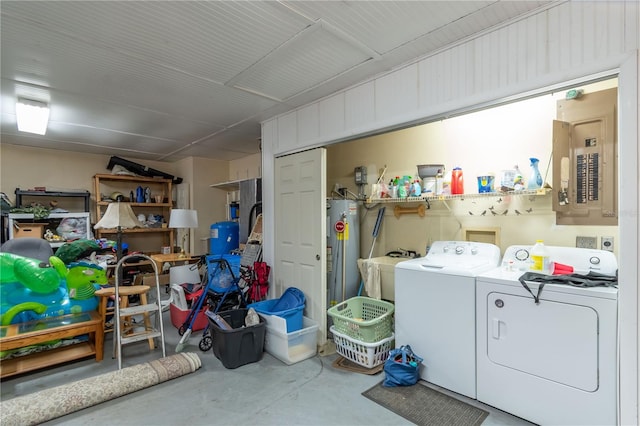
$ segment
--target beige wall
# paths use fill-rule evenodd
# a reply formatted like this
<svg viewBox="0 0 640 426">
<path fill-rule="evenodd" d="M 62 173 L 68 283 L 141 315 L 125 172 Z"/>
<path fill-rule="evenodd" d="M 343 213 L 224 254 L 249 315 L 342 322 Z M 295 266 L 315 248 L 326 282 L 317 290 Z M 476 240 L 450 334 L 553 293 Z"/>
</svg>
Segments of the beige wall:
<svg viewBox="0 0 640 426">
<path fill-rule="evenodd" d="M 384 181 L 388 183 L 396 175 L 417 176 L 417 164 L 444 164 L 448 171 L 457 166 L 463 168 L 465 194 L 477 194 L 477 176 L 493 172 L 499 179 L 500 171 L 518 165 L 527 181 L 530 174 L 529 157 L 540 158 L 540 170 L 547 183 L 552 183 L 550 160 L 552 145 L 552 122 L 556 117 L 556 100 L 564 96 L 562 92 L 423 125 L 330 146 L 327 153 L 327 194 L 331 193 L 336 184 L 347 187 L 356 195 L 358 191 L 354 179 L 354 166 L 366 166 L 368 171 L 367 195 L 385 167 Z M 436 240 L 464 240 L 463 229 L 486 229 L 497 230 L 502 251 L 512 244 L 533 244 L 536 239 L 543 239 L 547 245 L 575 246 L 576 236 L 598 237 L 598 248 L 602 236 L 613 236 L 617 253 L 618 226 L 560 226 L 555 224 L 555 214 L 551 209 L 553 192 L 541 197 L 513 196 L 470 197 L 458 200 L 433 201 L 424 218 L 412 213 L 395 218 L 393 211 L 396 204 L 376 204 L 372 210 L 362 209 L 361 234 L 361 256 L 368 256 L 373 239 L 372 234 L 379 207 L 386 206 L 385 217 L 375 246 L 374 257 L 401 248 L 424 254 L 427 245 Z M 586 93 L 617 85 L 615 80 L 584 87 Z"/>
<path fill-rule="evenodd" d="M 111 173 L 106 167 L 111 156 L 106 155 L 84 154 L 73 152 L 25 147 L 3 143 L 0 146 L 0 189 L 15 203 L 15 188 L 30 189 L 40 185 L 55 190 L 88 190 L 91 194 L 91 210 L 92 223 L 95 223 L 95 197 L 93 183 L 93 176 L 98 173 Z M 169 174 L 183 178 L 183 183 L 174 187 L 173 199 L 177 200 L 178 190 L 186 193 L 187 205 L 179 207 L 198 210 L 199 227 L 192 232 L 193 238 L 186 244 L 193 254 L 206 254 L 208 246 L 207 240 L 211 224 L 226 219 L 226 196 L 224 192 L 210 187 L 211 184 L 227 181 L 235 178 L 230 175 L 230 170 L 246 173 L 252 177 L 259 176 L 260 166 L 260 153 L 244 159 L 231 162 L 201 158 L 188 158 L 174 163 L 130 160 Z M 82 202 L 65 200 L 65 206 L 69 206 L 69 210 L 82 211 Z"/>
<path fill-rule="evenodd" d="M 261 168 L 261 152 L 256 154 L 250 155 L 238 160 L 232 161 L 230 165 L 228 180 L 239 180 L 257 178 L 262 177 Z"/>
</svg>

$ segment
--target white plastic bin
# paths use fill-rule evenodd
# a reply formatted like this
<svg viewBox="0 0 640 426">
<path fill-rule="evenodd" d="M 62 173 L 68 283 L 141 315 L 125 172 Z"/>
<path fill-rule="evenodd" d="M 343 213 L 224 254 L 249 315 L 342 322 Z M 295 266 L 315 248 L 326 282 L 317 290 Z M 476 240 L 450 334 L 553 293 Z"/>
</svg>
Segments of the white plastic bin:
<svg viewBox="0 0 640 426">
<path fill-rule="evenodd" d="M 309 318 L 303 316 L 303 328 L 299 330 L 287 333 L 286 319 L 275 315 L 258 314 L 264 318 L 266 323 L 265 350 L 272 355 L 288 365 L 296 363 L 314 356 L 317 352 L 317 339 L 318 323 Z"/>
</svg>

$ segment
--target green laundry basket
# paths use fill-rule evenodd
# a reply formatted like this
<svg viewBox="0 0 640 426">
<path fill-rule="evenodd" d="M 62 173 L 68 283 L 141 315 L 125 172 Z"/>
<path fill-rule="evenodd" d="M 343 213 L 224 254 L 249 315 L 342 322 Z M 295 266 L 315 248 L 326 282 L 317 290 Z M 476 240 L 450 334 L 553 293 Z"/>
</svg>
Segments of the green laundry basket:
<svg viewBox="0 0 640 426">
<path fill-rule="evenodd" d="M 369 343 L 378 342 L 391 336 L 393 332 L 393 320 L 394 306 L 392 303 L 367 297 L 360 296 L 349 299 L 327 310 L 328 314 L 333 319 L 333 324 L 337 331 L 348 336 L 363 342 Z"/>
</svg>

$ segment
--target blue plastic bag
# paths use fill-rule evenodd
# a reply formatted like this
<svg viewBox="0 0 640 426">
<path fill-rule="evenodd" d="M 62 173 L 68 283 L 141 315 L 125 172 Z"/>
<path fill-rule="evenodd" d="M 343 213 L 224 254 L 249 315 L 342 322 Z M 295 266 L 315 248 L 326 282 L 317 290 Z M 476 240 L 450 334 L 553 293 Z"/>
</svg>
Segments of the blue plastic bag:
<svg viewBox="0 0 640 426">
<path fill-rule="evenodd" d="M 409 345 L 404 345 L 399 348 L 394 349 L 390 351 L 389 356 L 384 365 L 385 378 L 383 382 L 383 387 L 410 386 L 416 384 L 419 378 L 419 367 L 424 359 L 414 353 Z"/>
</svg>

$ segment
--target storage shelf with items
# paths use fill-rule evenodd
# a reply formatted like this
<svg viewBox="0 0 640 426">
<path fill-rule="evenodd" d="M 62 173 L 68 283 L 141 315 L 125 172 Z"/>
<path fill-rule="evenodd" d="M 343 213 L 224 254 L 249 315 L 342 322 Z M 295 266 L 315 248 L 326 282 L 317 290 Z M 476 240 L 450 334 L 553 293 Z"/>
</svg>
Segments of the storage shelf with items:
<svg viewBox="0 0 640 426">
<path fill-rule="evenodd" d="M 31 236 L 38 238 L 45 238 L 53 248 L 59 247 L 69 240 L 91 238 L 89 211 L 90 192 L 82 190 L 54 190 L 43 187 L 27 190 L 15 188 L 16 207 L 11 209 L 8 215 L 8 239 Z"/>
<path fill-rule="evenodd" d="M 123 229 L 124 241 L 129 247 L 129 251 L 160 252 L 162 247 L 168 246 L 172 247 L 174 239 L 174 230 L 168 227 L 172 205 L 172 179 L 143 177 L 123 175 L 97 174 L 94 177 L 94 188 L 96 200 L 96 223 L 101 219 L 110 204 L 117 201 L 128 202 L 137 216 L 144 217 L 144 228 Z M 115 239 L 119 230 L 115 229 L 96 229 L 96 238 Z"/>
<path fill-rule="evenodd" d="M 528 196 L 532 197 L 543 196 L 549 193 L 550 189 L 546 188 L 540 188 L 542 189 L 505 192 L 476 193 L 468 194 L 460 194 L 452 195 L 448 194 L 436 195 L 430 195 L 418 197 L 392 198 L 368 198 L 365 202 L 370 204 L 377 203 L 413 203 L 431 201 L 463 200 L 469 198 L 484 198 L 493 197 L 516 196 Z"/>
<path fill-rule="evenodd" d="M 90 212 L 89 207 L 90 195 L 89 191 L 82 191 L 46 190 L 46 188 L 42 190 L 22 190 L 16 187 L 15 194 L 16 207 L 26 207 L 25 203 L 29 200 L 37 200 L 38 203 L 44 205 L 49 205 L 58 204 L 60 198 L 64 198 L 64 207 L 71 211 L 77 211 Z M 83 206 L 75 205 L 77 201 L 83 202 Z M 48 204 L 44 202 L 49 201 Z"/>
<path fill-rule="evenodd" d="M 454 167 L 451 172 L 445 173 L 445 166 L 441 164 L 426 164 L 417 166 L 419 179 L 414 179 L 410 176 L 402 176 L 398 175 L 387 185 L 383 183 L 386 165 L 377 183 L 373 185 L 371 196 L 363 200 L 366 205 L 383 204 L 395 204 L 394 213 L 396 217 L 404 214 L 415 213 L 421 217 L 425 216 L 426 210 L 432 208 L 431 203 L 438 202 L 451 213 L 458 214 L 457 210 L 464 208 L 466 214 L 475 215 L 463 201 L 470 199 L 470 203 L 482 207 L 478 214 L 491 216 L 497 214 L 496 206 L 505 201 L 514 201 L 518 206 L 533 202 L 550 194 L 551 188 L 547 186 L 531 189 L 524 187 L 522 176 L 517 166 L 512 170 L 503 170 L 498 183 L 493 172 L 477 175 L 478 186 L 476 191 L 465 193 L 461 167 Z M 504 214 L 506 210 L 500 210 L 500 214 Z M 515 214 L 520 210 L 514 210 Z"/>
<path fill-rule="evenodd" d="M 62 246 L 66 241 L 78 239 L 86 239 L 91 238 L 90 218 L 88 212 L 83 212 L 79 213 L 51 213 L 45 217 L 40 217 L 30 213 L 9 213 L 9 238 L 33 237 L 46 239 L 52 247 L 56 248 Z"/>
<path fill-rule="evenodd" d="M 414 213 L 421 217 L 426 216 L 426 210 L 434 208 L 439 205 L 444 207 L 448 213 L 457 216 L 484 216 L 488 217 L 497 216 L 538 214 L 547 212 L 551 209 L 550 188 L 543 188 L 534 190 L 525 190 L 506 192 L 499 192 L 447 195 L 437 195 L 422 197 L 392 198 L 370 198 L 364 201 L 371 206 L 378 204 L 394 204 L 394 214 L 398 219 L 401 215 Z"/>
</svg>

